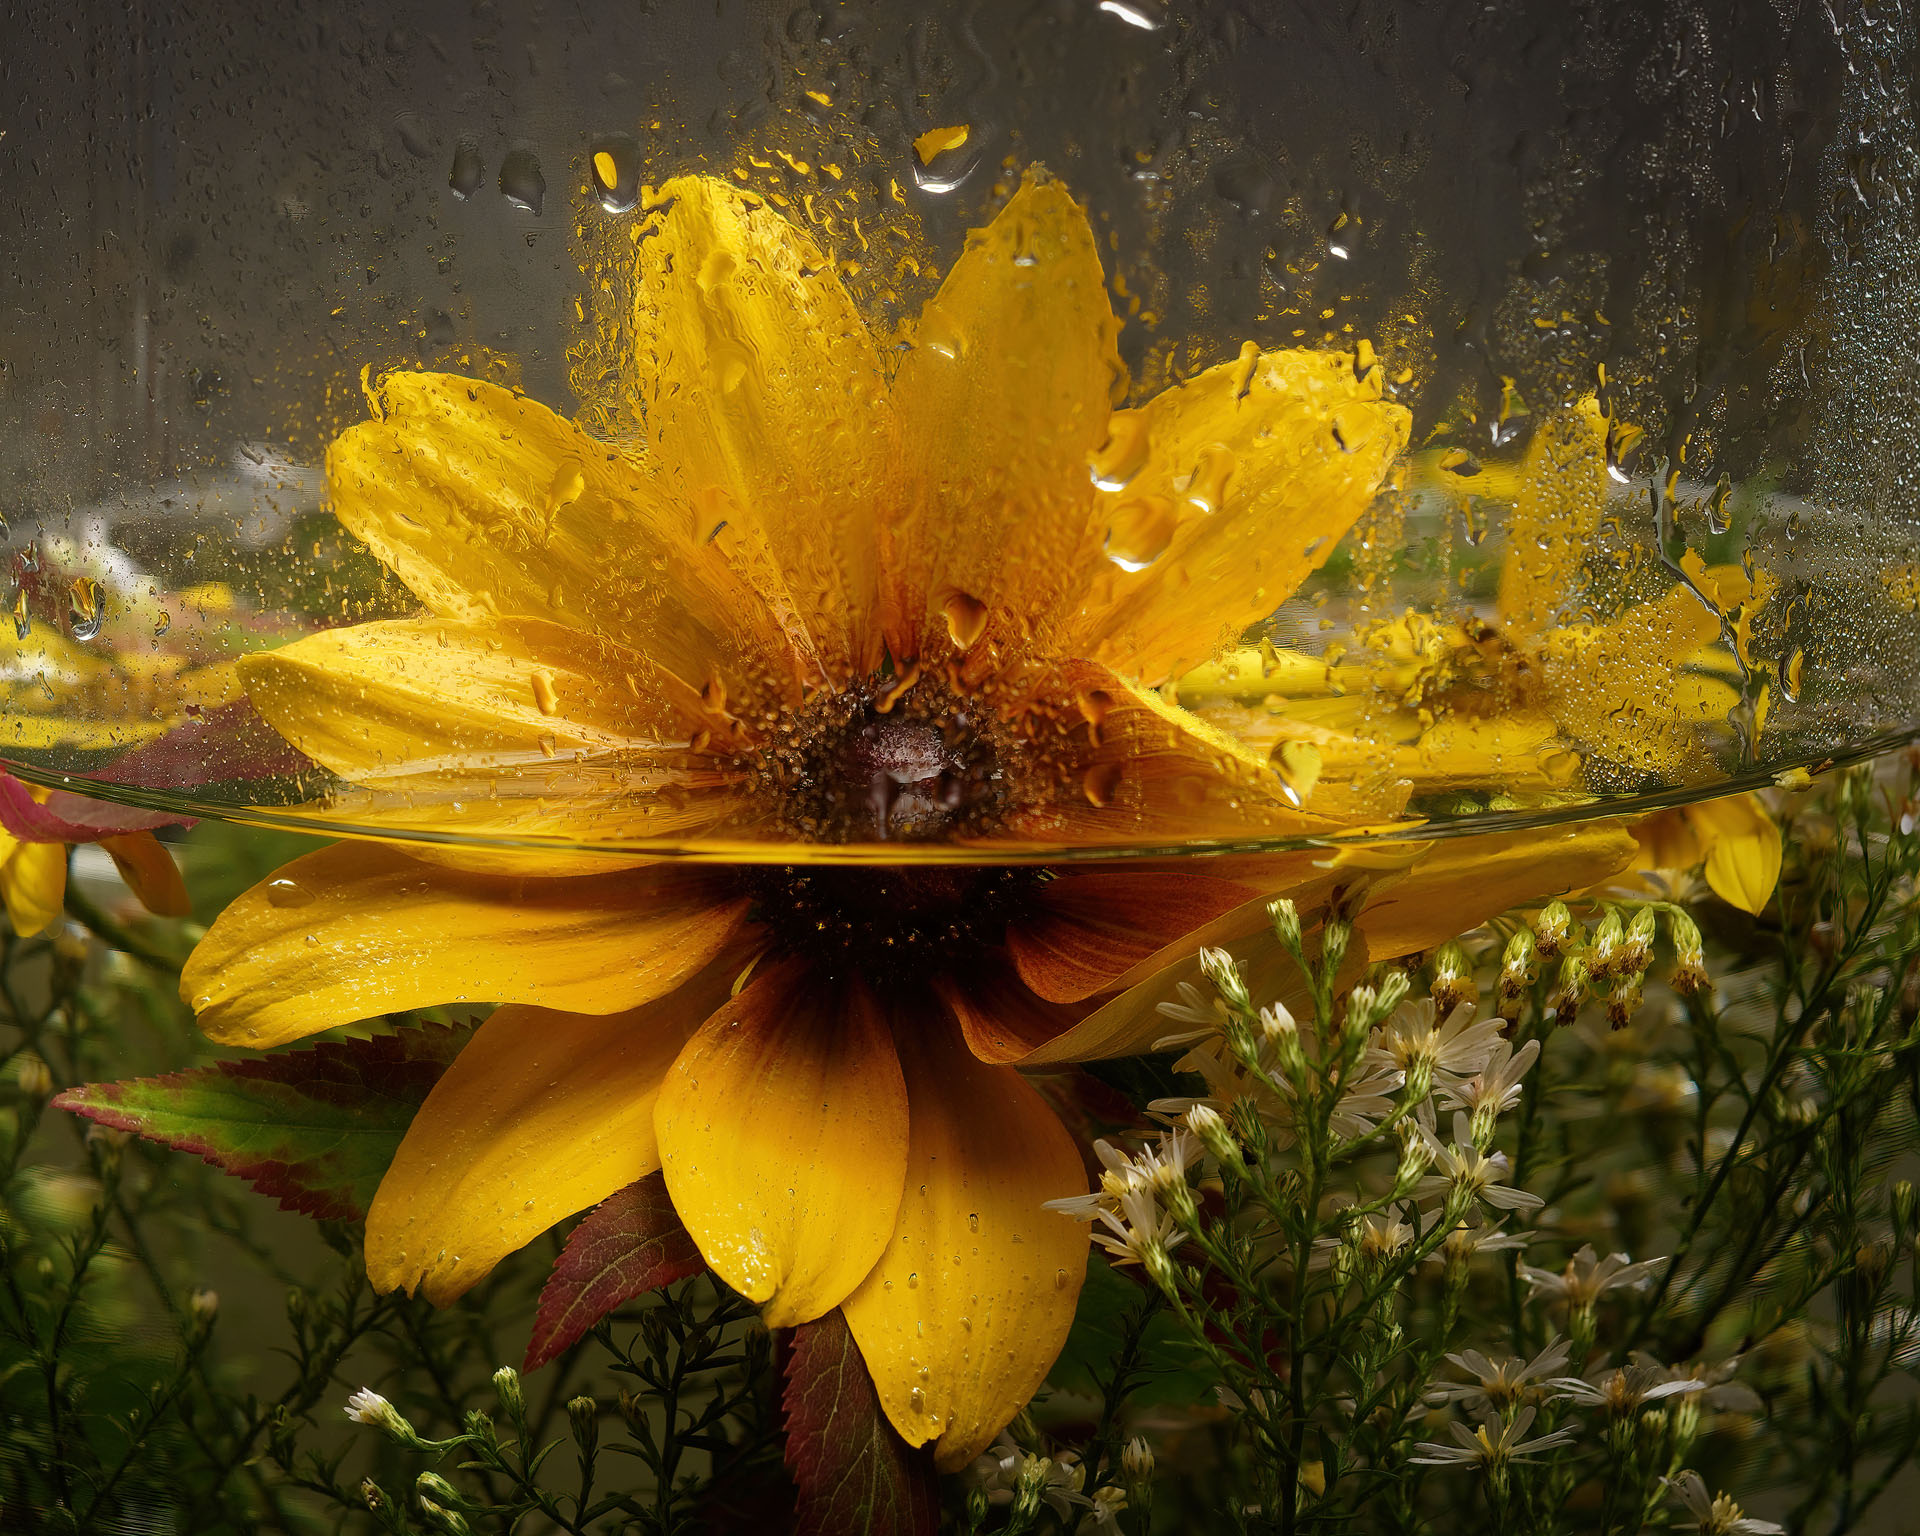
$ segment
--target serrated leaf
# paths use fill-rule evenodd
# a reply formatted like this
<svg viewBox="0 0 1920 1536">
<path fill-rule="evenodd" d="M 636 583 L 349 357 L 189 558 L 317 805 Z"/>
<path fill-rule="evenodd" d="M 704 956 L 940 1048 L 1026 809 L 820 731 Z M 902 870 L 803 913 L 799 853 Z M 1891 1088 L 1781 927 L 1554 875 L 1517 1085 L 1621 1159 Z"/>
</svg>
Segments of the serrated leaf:
<svg viewBox="0 0 1920 1536">
<path fill-rule="evenodd" d="M 55 1105 L 112 1127 L 198 1155 L 278 1200 L 283 1207 L 325 1220 L 360 1220 L 419 1105 L 468 1037 L 465 1029 L 428 1026 L 364 1040 L 325 1043 L 311 1049 L 271 1056 L 224 1060 L 207 1067 L 157 1077 L 84 1085 L 56 1097 Z"/>
<path fill-rule="evenodd" d="M 697 1273 L 705 1264 L 673 1209 L 662 1174 L 657 1171 L 629 1185 L 602 1201 L 574 1228 L 542 1291 L 523 1369 L 533 1372 L 568 1348 L 611 1311 L 634 1296 Z"/>
<path fill-rule="evenodd" d="M 873 1536 L 932 1536 L 938 1525 L 938 1500 L 931 1449 L 909 1447 L 883 1414 L 869 1373 L 841 1312 L 837 1309 L 793 1330 L 786 1363 L 784 1401 L 787 1424 L 786 1459 L 798 1489 L 795 1536 L 828 1536 L 857 1531 Z"/>
</svg>

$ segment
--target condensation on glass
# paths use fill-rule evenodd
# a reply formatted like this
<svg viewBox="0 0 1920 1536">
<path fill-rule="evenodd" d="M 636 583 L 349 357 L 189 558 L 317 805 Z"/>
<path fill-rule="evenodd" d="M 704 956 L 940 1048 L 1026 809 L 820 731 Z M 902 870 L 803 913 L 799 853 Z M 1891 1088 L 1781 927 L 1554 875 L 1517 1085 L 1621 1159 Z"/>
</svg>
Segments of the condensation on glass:
<svg viewBox="0 0 1920 1536">
<path fill-rule="evenodd" d="M 523 394 L 639 463 L 649 430 L 620 375 L 632 314 L 614 302 L 663 182 L 703 172 L 769 201 L 827 252 L 890 362 L 935 340 L 921 313 L 967 241 L 1040 166 L 1088 210 L 1118 320 L 1124 409 L 1245 354 L 1334 353 L 1370 396 L 1404 410 L 1406 438 L 1366 508 L 1263 618 L 1151 685 L 1154 698 L 1272 776 L 1321 837 L 1553 819 L 1746 784 L 1903 738 L 1920 722 L 1920 545 L 1911 506 L 1920 453 L 1914 22 L 1897 8 L 1670 4 L 1176 4 L 1139 0 L 760 6 L 737 0 L 530 9 L 482 1 L 332 14 L 17 4 L 4 21 L 8 123 L 0 142 L 0 485 L 6 761 L 26 777 L 213 813 L 383 825 L 377 795 L 296 752 L 253 710 L 233 663 L 324 629 L 420 614 L 420 599 L 334 518 L 324 459 L 402 374 L 457 375 Z M 1179 557 L 1181 520 L 1215 515 L 1237 466 L 1200 441 L 1156 497 L 1126 495 L 1138 419 L 1120 414 L 1087 457 L 1100 555 L 1127 573 Z M 563 814 L 592 778 L 586 748 L 526 764 L 510 793 L 555 808 L 509 831 L 678 847 L 702 837 Z M 1083 852 L 1276 839 L 1275 823 L 1197 824 L 1194 836 L 1119 818 Z M 456 836 L 510 835 L 438 819 L 471 766 L 451 761 L 401 820 Z M 1275 549 L 1296 538 L 1284 473 L 1258 487 Z M 709 828 L 714 849 L 795 836 L 778 817 Z M 797 758 L 801 776 L 871 770 L 874 751 Z M 956 640 L 986 620 L 959 589 L 944 596 Z M 899 680 L 889 657 L 862 707 Z M 612 582 L 595 602 L 641 601 Z"/>
</svg>

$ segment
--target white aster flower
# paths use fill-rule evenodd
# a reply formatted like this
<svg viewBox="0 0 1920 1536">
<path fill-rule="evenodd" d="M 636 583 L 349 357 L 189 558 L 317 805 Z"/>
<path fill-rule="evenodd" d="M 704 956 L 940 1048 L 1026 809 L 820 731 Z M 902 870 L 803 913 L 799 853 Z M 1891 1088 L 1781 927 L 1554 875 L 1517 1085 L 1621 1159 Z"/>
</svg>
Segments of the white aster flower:
<svg viewBox="0 0 1920 1536">
<path fill-rule="evenodd" d="M 1746 1516 L 1739 1506 L 1726 1494 L 1710 1495 L 1702 1478 L 1695 1472 L 1687 1469 L 1668 1481 L 1668 1486 L 1694 1517 L 1694 1524 L 1678 1528 L 1690 1529 L 1704 1536 L 1784 1536 L 1784 1528 L 1779 1524 Z"/>
<path fill-rule="evenodd" d="M 1445 1200 L 1453 1190 L 1464 1190 L 1470 1198 L 1496 1208 L 1510 1210 L 1537 1208 L 1544 1203 L 1540 1197 L 1506 1184 L 1511 1167 L 1504 1153 L 1482 1154 L 1472 1144 L 1469 1116 L 1464 1113 L 1455 1113 L 1452 1144 L 1443 1144 L 1423 1122 L 1416 1125 L 1417 1132 L 1426 1142 L 1434 1171 L 1421 1179 L 1414 1192 L 1416 1201 Z"/>
<path fill-rule="evenodd" d="M 1436 1025 L 1436 1005 L 1429 999 L 1404 1001 L 1389 1019 L 1372 1033 L 1368 1052 L 1406 1073 L 1423 1064 L 1430 1072 L 1467 1076 L 1481 1071 L 1497 1043 L 1507 1022 L 1497 1017 L 1477 1018 L 1474 1002 L 1462 1002 Z"/>
<path fill-rule="evenodd" d="M 1583 1245 L 1563 1271 L 1558 1273 L 1523 1265 L 1520 1272 L 1535 1296 L 1550 1300 L 1564 1300 L 1575 1306 L 1589 1305 L 1610 1290 L 1643 1287 L 1666 1260 L 1657 1259 L 1634 1262 L 1625 1253 L 1615 1253 L 1600 1261 L 1591 1245 Z"/>
<path fill-rule="evenodd" d="M 1541 1052 L 1538 1040 L 1528 1040 L 1516 1053 L 1506 1039 L 1498 1039 L 1482 1067 L 1474 1075 L 1463 1077 L 1442 1071 L 1436 1073 L 1435 1081 L 1440 1093 L 1440 1110 L 1464 1110 L 1470 1114 L 1486 1113 L 1498 1116 L 1520 1103 L 1522 1080 Z"/>
<path fill-rule="evenodd" d="M 1490 1416 L 1531 1395 L 1537 1395 L 1550 1374 L 1566 1367 L 1569 1347 L 1565 1340 L 1556 1339 L 1530 1360 L 1512 1357 L 1496 1362 L 1480 1352 L 1471 1349 L 1445 1355 L 1446 1359 L 1472 1379 L 1466 1382 L 1437 1384 L 1425 1395 L 1430 1403 L 1459 1402 L 1470 1414 Z"/>
<path fill-rule="evenodd" d="M 1554 1377 L 1547 1384 L 1582 1406 L 1602 1409 L 1611 1416 L 1622 1417 L 1640 1412 L 1649 1404 L 1677 1395 L 1699 1392 L 1705 1389 L 1705 1383 L 1688 1377 L 1676 1377 L 1658 1365 L 1635 1364 L 1611 1370 L 1590 1381 L 1575 1377 Z"/>
<path fill-rule="evenodd" d="M 1539 1452 L 1574 1442 L 1572 1429 L 1560 1429 L 1531 1441 L 1523 1439 L 1537 1414 L 1531 1404 L 1518 1410 L 1510 1422 L 1488 1421 L 1471 1430 L 1459 1423 L 1448 1426 L 1459 1445 L 1449 1446 L 1432 1442 L 1418 1442 L 1410 1462 L 1420 1465 L 1462 1465 L 1494 1470 L 1514 1462 L 1535 1459 Z"/>
</svg>

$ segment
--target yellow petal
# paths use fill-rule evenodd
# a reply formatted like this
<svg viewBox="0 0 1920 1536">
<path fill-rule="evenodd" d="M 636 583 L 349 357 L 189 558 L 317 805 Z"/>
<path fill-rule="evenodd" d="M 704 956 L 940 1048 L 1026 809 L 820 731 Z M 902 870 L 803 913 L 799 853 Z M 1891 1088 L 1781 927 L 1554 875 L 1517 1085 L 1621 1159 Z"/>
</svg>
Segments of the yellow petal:
<svg viewBox="0 0 1920 1536">
<path fill-rule="evenodd" d="M 19 937 L 31 937 L 45 930 L 58 919 L 63 909 L 67 871 L 67 847 L 62 843 L 13 843 L 10 856 L 0 850 L 0 896 L 14 931 Z"/>
<path fill-rule="evenodd" d="M 178 867 L 168 849 L 148 830 L 99 839 L 99 844 L 111 857 L 123 880 L 148 910 L 160 916 L 183 917 L 191 912 L 191 904 Z"/>
<path fill-rule="evenodd" d="M 1648 870 L 1686 870 L 1699 866 L 1705 859 L 1705 850 L 1696 827 L 1685 809 L 1675 808 L 1660 811 L 1634 821 L 1630 828 L 1639 851 L 1634 868 Z"/>
<path fill-rule="evenodd" d="M 391 846 L 349 841 L 295 860 L 232 902 L 195 949 L 182 975 L 182 994 L 198 1012 L 202 1031 L 221 1043 L 263 1048 L 392 1010 L 458 1003 L 520 1002 L 584 1013 L 616 1013 L 665 994 L 714 959 L 743 919 L 747 904 L 724 871 L 665 867 L 567 879 L 493 878 L 428 865 Z"/>
<path fill-rule="evenodd" d="M 1424 856 L 1369 903 L 1355 924 L 1373 960 L 1383 961 L 1424 950 L 1469 931 L 1509 909 L 1596 884 L 1630 866 L 1638 849 L 1629 829 L 1618 821 L 1599 821 L 1568 828 L 1551 828 L 1435 840 Z"/>
<path fill-rule="evenodd" d="M 1033 910 L 1009 925 L 1006 948 L 1023 981 L 1039 996 L 1053 1002 L 1075 1003 L 1113 988 L 1132 967 L 1247 903 L 1251 893 L 1243 886 L 1207 875 L 1140 872 L 1066 872 L 1039 888 Z"/>
<path fill-rule="evenodd" d="M 483 1278 L 503 1258 L 564 1217 L 590 1206 L 660 1166 L 653 1124 L 655 1102 L 663 1076 L 697 1024 L 725 997 L 729 977 L 719 967 L 653 1003 L 597 1017 L 517 1005 L 502 1007 L 483 1023 L 421 1105 L 379 1187 L 366 1221 L 366 1267 L 376 1290 L 418 1289 L 443 1306 Z"/>
<path fill-rule="evenodd" d="M 687 741 L 699 699 L 628 651 L 547 622 L 521 620 L 480 624 L 431 619 L 373 623 L 325 631 L 242 660 L 241 674 L 254 707 L 303 753 L 343 777 L 544 766 L 558 755 Z"/>
<path fill-rule="evenodd" d="M 1114 420 L 1115 437 L 1143 433 L 1147 455 L 1123 487 L 1099 496 L 1094 517 L 1107 543 L 1070 645 L 1153 687 L 1207 661 L 1236 642 L 1244 630 L 1273 613 L 1327 557 L 1371 501 L 1408 439 L 1410 415 L 1402 406 L 1382 400 L 1381 368 L 1357 376 L 1351 353 L 1284 350 L 1220 364 Z"/>
<path fill-rule="evenodd" d="M 712 526 L 658 486 L 644 467 L 533 401 L 495 386 L 450 375 L 394 373 L 381 380 L 375 395 L 382 418 L 353 427 L 334 440 L 326 456 L 329 490 L 337 517 L 438 616 L 484 624 L 506 614 L 545 618 L 612 639 L 699 689 L 717 668 L 737 700 L 759 693 L 790 697 L 797 681 L 790 649 L 776 617 L 731 564 Z"/>
<path fill-rule="evenodd" d="M 898 1056 L 876 1003 L 860 983 L 836 984 L 794 961 L 762 969 L 743 992 L 712 1015 L 679 1055 L 662 1089 L 655 1116 L 666 1183 L 675 1208 L 708 1264 L 734 1289 L 760 1304 L 767 1325 L 780 1328 L 811 1320 L 839 1305 L 870 1270 L 893 1229 L 907 1153 L 907 1101 Z"/>
<path fill-rule="evenodd" d="M 975 647 L 1021 645 L 1053 624 L 1084 568 L 1093 488 L 1088 460 L 1106 436 L 1110 398 L 1122 372 L 1115 345 L 1116 332 L 1094 236 L 1082 210 L 1059 184 L 1031 175 L 988 227 L 970 234 L 966 248 L 923 313 L 895 382 L 906 481 L 899 514 L 883 531 L 883 588 L 887 639 L 897 660 L 948 646 L 950 603 L 983 612 L 981 626 L 959 626 Z"/>
<path fill-rule="evenodd" d="M 834 675 L 863 674 L 878 662 L 875 517 L 897 499 L 893 427 L 878 350 L 829 260 L 811 238 L 758 196 L 710 177 L 681 177 L 661 187 L 657 214 L 636 229 L 635 372 L 651 450 L 690 498 L 712 493 L 727 515 L 758 530 L 807 629 Z"/>
<path fill-rule="evenodd" d="M 1706 849 L 1705 876 L 1711 889 L 1730 904 L 1755 915 L 1764 909 L 1773 894 L 1782 865 L 1783 845 L 1779 827 L 1758 795 L 1744 794 L 1693 804 L 1684 811 Z"/>
<path fill-rule="evenodd" d="M 1509 527 L 1509 547 L 1501 575 L 1499 605 L 1504 628 L 1523 645 L 1543 634 L 1581 595 L 1580 573 L 1604 513 L 1608 484 L 1605 449 L 1608 424 L 1593 396 L 1586 396 L 1573 407 L 1548 414 L 1533 430 Z"/>
<path fill-rule="evenodd" d="M 1200 838 L 1305 835 L 1336 829 L 1337 823 L 1293 808 L 1282 780 L 1264 756 L 1153 693 L 1133 687 L 1096 662 L 1074 660 L 1058 668 L 1042 690 L 1034 717 L 1061 736 L 1052 798 L 1010 817 L 1007 837 L 1073 845 L 1150 846 Z"/>
<path fill-rule="evenodd" d="M 987 1446 L 1038 1388 L 1065 1341 L 1086 1269 L 1087 1229 L 1042 1203 L 1086 1192 L 1087 1179 L 1074 1143 L 1036 1091 L 1013 1070 L 975 1061 L 949 1023 L 931 1018 L 906 1022 L 900 1033 L 912 1116 L 905 1196 L 885 1255 L 842 1307 L 889 1419 L 910 1445 L 934 1441 L 936 1466 L 949 1472 L 963 1466 Z"/>
</svg>

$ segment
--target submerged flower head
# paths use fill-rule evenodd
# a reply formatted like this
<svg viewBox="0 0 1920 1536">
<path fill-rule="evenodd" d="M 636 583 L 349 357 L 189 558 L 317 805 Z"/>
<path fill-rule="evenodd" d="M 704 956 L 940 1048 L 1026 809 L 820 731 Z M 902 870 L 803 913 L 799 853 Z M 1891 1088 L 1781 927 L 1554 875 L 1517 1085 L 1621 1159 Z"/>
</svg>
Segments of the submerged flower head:
<svg viewBox="0 0 1920 1536">
<path fill-rule="evenodd" d="M 1459 1423 L 1448 1426 L 1458 1444 L 1452 1446 L 1431 1442 L 1417 1443 L 1409 1461 L 1416 1465 L 1471 1466 L 1493 1473 L 1512 1463 L 1538 1459 L 1539 1453 L 1572 1443 L 1575 1437 L 1570 1429 L 1557 1430 L 1532 1440 L 1525 1439 L 1538 1411 L 1531 1403 L 1518 1409 L 1510 1419 L 1488 1418 L 1472 1430 Z"/>
<path fill-rule="evenodd" d="M 1134 849 L 1198 839 L 1299 836 L 1339 827 L 1337 793 L 1306 797 L 1265 758 L 1167 701 L 1159 688 L 1273 611 L 1365 510 L 1407 437 L 1408 416 L 1348 354 L 1253 348 L 1130 410 L 1094 230 L 1061 185 L 1036 173 L 961 251 L 903 347 L 867 327 L 826 253 L 764 198 L 709 177 L 667 183 L 636 228 L 623 386 L 636 432 L 609 442 L 500 386 L 445 374 L 391 373 L 369 391 L 376 416 L 333 442 L 326 469 L 335 514 L 420 600 L 419 615 L 322 632 L 239 664 L 252 707 L 339 781 L 328 814 L 419 845 L 347 842 L 300 859 L 234 903 L 194 954 L 183 987 L 214 1039 L 261 1047 L 398 1008 L 498 1002 L 416 1116 L 370 1208 L 365 1256 L 373 1283 L 450 1301 L 547 1227 L 656 1169 L 704 1260 L 779 1327 L 842 1309 L 892 1424 L 950 1469 L 972 1460 L 1038 1385 L 1067 1333 L 1087 1258 L 1086 1232 L 1047 1204 L 1086 1189 L 1074 1143 L 1016 1066 L 1145 1050 L 1202 940 L 1230 945 L 1265 931 L 1271 896 L 1322 907 L 1338 879 L 1313 851 L 1237 857 L 1196 873 L 1155 866 L 1034 868 L 1038 849 Z M 1411 952 L 1538 892 L 1592 883 L 1625 862 L 1625 833 L 1605 827 L 1462 842 L 1421 855 L 1359 923 L 1373 960 Z M 1104 1235 L 1125 1245 L 1156 1222 L 1149 1186 L 1121 1190 Z M 741 863 L 660 860 L 691 845 Z"/>
</svg>

